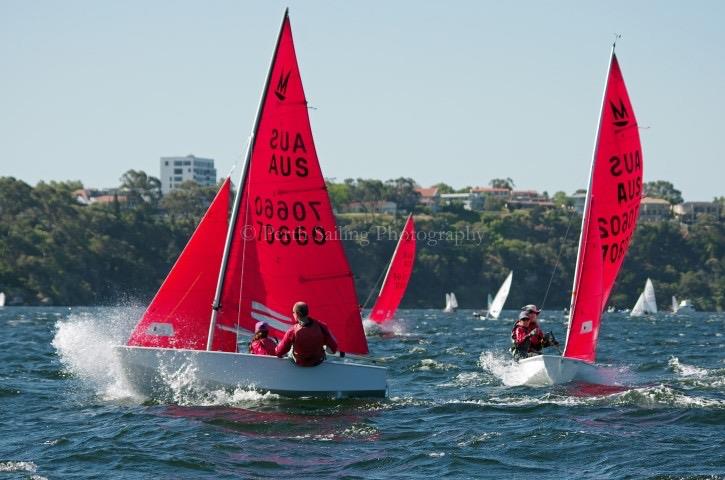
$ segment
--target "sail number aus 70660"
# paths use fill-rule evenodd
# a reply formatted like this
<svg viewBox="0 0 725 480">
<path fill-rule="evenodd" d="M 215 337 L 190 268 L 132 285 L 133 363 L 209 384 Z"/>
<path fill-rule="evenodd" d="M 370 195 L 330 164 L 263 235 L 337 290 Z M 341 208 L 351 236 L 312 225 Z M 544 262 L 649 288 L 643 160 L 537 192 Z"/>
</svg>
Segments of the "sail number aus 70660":
<svg viewBox="0 0 725 480">
<path fill-rule="evenodd" d="M 321 221 L 320 208 L 323 202 L 317 201 L 298 201 L 288 202 L 281 200 L 274 201 L 257 196 L 254 200 L 254 213 L 262 219 L 256 221 L 256 237 L 258 241 L 265 241 L 271 245 L 276 242 L 284 246 L 295 244 L 302 246 L 313 244 L 321 245 L 325 243 L 326 237 L 324 228 L 318 224 L 310 228 L 300 225 L 290 227 L 286 225 L 275 226 L 264 221 L 263 219 L 295 222 L 302 222 L 308 220 Z"/>
<path fill-rule="evenodd" d="M 317 201 L 306 201 L 308 202 L 297 201 L 290 203 L 280 200 L 274 202 L 269 199 L 263 199 L 257 195 L 254 201 L 254 209 L 256 216 L 263 216 L 269 219 L 275 218 L 284 221 L 291 217 L 295 220 L 300 221 L 306 220 L 308 215 L 308 209 L 318 222 L 320 218 L 319 208 L 323 202 Z"/>
</svg>

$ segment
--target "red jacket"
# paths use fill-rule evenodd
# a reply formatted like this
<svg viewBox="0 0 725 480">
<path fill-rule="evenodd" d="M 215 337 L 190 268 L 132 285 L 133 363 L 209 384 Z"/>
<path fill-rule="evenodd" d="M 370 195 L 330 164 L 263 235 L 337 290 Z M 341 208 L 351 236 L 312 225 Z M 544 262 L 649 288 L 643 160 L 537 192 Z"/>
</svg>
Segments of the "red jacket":
<svg viewBox="0 0 725 480">
<path fill-rule="evenodd" d="M 249 344 L 249 353 L 256 355 L 268 355 L 272 356 L 276 355 L 276 342 L 272 339 L 268 337 L 254 340 Z"/>
<path fill-rule="evenodd" d="M 516 322 L 516 323 L 512 331 L 512 338 L 515 344 L 519 346 L 526 340 L 529 333 L 533 331 L 537 330 L 537 333 L 528 338 L 530 339 L 530 350 L 540 350 L 544 335 L 539 327 L 537 322 L 529 321 L 529 326 L 524 326 L 522 321 L 520 320 Z"/>
<path fill-rule="evenodd" d="M 300 366 L 315 366 L 322 362 L 325 358 L 325 354 L 324 347 L 327 346 L 334 354 L 338 347 L 336 341 L 325 324 L 316 320 L 309 318 L 310 322 L 306 325 L 296 324 L 286 332 L 281 342 L 276 348 L 275 352 L 278 357 L 283 357 L 294 345 L 293 353 L 296 364 Z"/>
</svg>

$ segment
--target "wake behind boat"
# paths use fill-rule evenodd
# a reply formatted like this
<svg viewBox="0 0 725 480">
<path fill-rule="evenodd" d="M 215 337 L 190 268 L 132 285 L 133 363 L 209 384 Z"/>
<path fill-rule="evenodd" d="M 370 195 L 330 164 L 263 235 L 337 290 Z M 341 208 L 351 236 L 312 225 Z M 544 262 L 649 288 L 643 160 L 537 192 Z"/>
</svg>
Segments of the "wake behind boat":
<svg viewBox="0 0 725 480">
<path fill-rule="evenodd" d="M 643 160 L 637 124 L 613 46 L 612 50 L 592 162 L 580 236 L 566 342 L 563 355 L 539 355 L 520 360 L 518 365 L 526 385 L 544 385 L 564 383 L 577 380 L 594 383 L 600 382 L 594 362 L 601 318 L 629 245 L 638 218 L 642 185 Z"/>
<path fill-rule="evenodd" d="M 235 197 L 231 218 L 227 223 L 230 183 L 227 179 L 131 336 L 127 346 L 117 347 L 127 379 L 135 389 L 146 394 L 162 389 L 174 372 L 192 371 L 195 384 L 211 388 L 252 388 L 289 395 L 384 396 L 387 392 L 386 368 L 343 361 L 330 361 L 314 367 L 299 367 L 287 359 L 237 353 L 237 334 L 241 331 L 254 332 L 255 322 L 266 322 L 270 336 L 279 339 L 296 323 L 287 313 L 299 299 L 309 303 L 311 316 L 327 325 L 341 351 L 364 355 L 368 352 L 351 271 L 341 242 L 335 234 L 337 227 L 313 142 L 306 101 L 297 62 L 287 10 L 284 17 L 247 150 L 239 188 Z"/>
</svg>

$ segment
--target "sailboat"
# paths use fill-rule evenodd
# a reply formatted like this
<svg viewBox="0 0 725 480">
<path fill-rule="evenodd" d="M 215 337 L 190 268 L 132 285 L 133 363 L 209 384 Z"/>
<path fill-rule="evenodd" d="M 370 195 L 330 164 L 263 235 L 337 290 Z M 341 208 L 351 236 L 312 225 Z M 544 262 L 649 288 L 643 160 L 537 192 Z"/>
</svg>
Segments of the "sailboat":
<svg viewBox="0 0 725 480">
<path fill-rule="evenodd" d="M 407 219 L 398 241 L 378 296 L 369 316 L 369 319 L 381 324 L 389 321 L 394 318 L 397 309 L 404 295 L 414 266 L 416 247 L 415 224 L 411 213 Z"/>
<path fill-rule="evenodd" d="M 630 312 L 630 316 L 635 317 L 657 313 L 657 307 L 654 289 L 651 279 L 647 278 L 644 289 L 638 298 L 637 302 Z"/>
<path fill-rule="evenodd" d="M 235 196 L 231 217 L 227 223 L 230 181 L 226 180 L 182 253 L 133 332 L 126 346 L 116 347 L 127 379 L 139 393 L 150 395 L 168 389 L 164 380 L 166 372 L 193 372 L 195 382 L 203 388 L 226 389 L 245 387 L 286 395 L 347 397 L 387 395 L 386 368 L 330 358 L 315 368 L 298 367 L 291 360 L 237 352 L 237 334 L 253 331 L 256 321 L 268 322 L 270 336 L 280 339 L 294 323 L 291 313 L 292 305 L 299 300 L 309 303 L 310 316 L 327 324 L 342 352 L 365 355 L 368 351 L 350 268 L 337 232 L 337 227 L 316 153 L 287 10 L 285 12 L 245 157 L 238 191 Z"/>
<path fill-rule="evenodd" d="M 638 127 L 613 46 L 610 59 L 592 160 L 579 243 L 565 348 L 562 355 L 539 355 L 518 361 L 524 384 L 533 385 L 557 384 L 577 380 L 593 383 L 601 383 L 599 372 L 594 364 L 601 317 L 629 246 L 637 221 L 642 190 L 643 161 Z"/>
<path fill-rule="evenodd" d="M 456 311 L 458 307 L 457 300 L 455 294 L 451 292 L 445 294 L 446 303 L 443 311 L 447 313 L 451 313 Z"/>
<path fill-rule="evenodd" d="M 502 284 L 493 299 L 488 294 L 488 301 L 486 313 L 474 312 L 474 316 L 485 319 L 487 318 L 498 319 L 508 296 L 511 287 L 513 271 L 511 271 Z"/>
<path fill-rule="evenodd" d="M 6 296 L 4 292 L 0 292 L 0 307 L 4 307 L 5 305 L 6 300 Z"/>
</svg>

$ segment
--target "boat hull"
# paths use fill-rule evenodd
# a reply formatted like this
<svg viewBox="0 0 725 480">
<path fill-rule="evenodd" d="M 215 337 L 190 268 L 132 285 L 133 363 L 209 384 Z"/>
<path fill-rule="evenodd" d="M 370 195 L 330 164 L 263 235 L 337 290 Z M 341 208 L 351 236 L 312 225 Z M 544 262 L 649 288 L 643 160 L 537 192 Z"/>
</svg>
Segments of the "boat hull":
<svg viewBox="0 0 725 480">
<path fill-rule="evenodd" d="M 552 355 L 539 355 L 520 360 L 518 364 L 520 370 L 519 374 L 524 378 L 523 384 L 533 386 L 542 386 L 568 383 L 574 381 L 579 381 L 598 384 L 607 382 L 599 374 L 596 366 L 581 360 Z"/>
<path fill-rule="evenodd" d="M 305 396 L 338 398 L 359 397 L 385 397 L 387 393 L 387 368 L 353 363 L 346 360 L 329 360 L 316 367 L 298 367 L 289 359 L 238 353 L 145 347 L 119 346 L 116 349 L 126 378 L 134 390 L 146 396 L 154 396 L 171 390 L 169 379 L 179 372 L 187 372 L 193 377 L 193 385 L 212 390 L 221 389 L 249 388 L 264 392 L 270 392 L 286 396 Z"/>
</svg>

